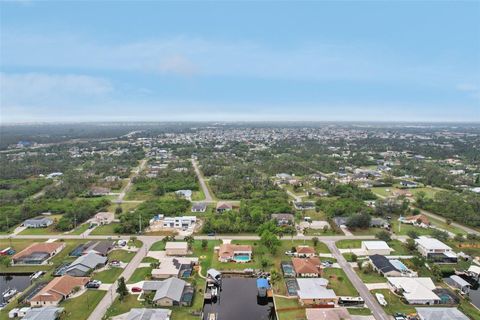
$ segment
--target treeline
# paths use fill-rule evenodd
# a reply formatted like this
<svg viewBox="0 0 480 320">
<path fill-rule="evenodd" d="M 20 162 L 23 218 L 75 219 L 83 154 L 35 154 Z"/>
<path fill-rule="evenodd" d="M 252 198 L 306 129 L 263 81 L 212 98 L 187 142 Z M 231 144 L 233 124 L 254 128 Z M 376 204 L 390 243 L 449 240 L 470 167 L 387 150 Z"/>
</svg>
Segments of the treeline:
<svg viewBox="0 0 480 320">
<path fill-rule="evenodd" d="M 251 194 L 251 199 L 242 201 L 240 211 L 228 211 L 220 214 L 216 213 L 207 214 L 203 226 L 203 232 L 208 233 L 212 232 L 225 233 L 255 232 L 260 225 L 270 220 L 272 213 L 289 213 L 293 211 L 288 201 L 288 197 L 285 192 L 278 190 L 269 190 L 261 192 L 255 192 Z"/>
<path fill-rule="evenodd" d="M 14 204 L 18 204 L 27 198 L 42 190 L 46 186 L 52 182 L 52 180 L 46 179 L 5 179 L 0 179 L 0 205 Z"/>
<path fill-rule="evenodd" d="M 62 218 L 58 221 L 56 228 L 63 231 L 73 229 L 75 217 L 77 220 L 77 225 L 92 217 L 96 213 L 105 209 L 110 203 L 107 199 L 77 200 L 65 199 L 59 200 L 39 199 L 37 200 L 27 200 L 21 205 L 12 205 L 0 206 L 0 231 L 6 231 L 13 226 L 22 223 L 24 220 L 35 217 L 44 212 L 50 212 L 53 214 L 63 214 Z"/>
<path fill-rule="evenodd" d="M 434 198 L 428 198 L 424 192 L 417 193 L 416 198 L 416 205 L 420 208 L 436 213 L 446 218 L 471 226 L 476 227 L 480 227 L 480 195 L 471 192 L 459 193 L 447 191 L 440 191 L 435 194 Z"/>
<path fill-rule="evenodd" d="M 158 214 L 162 214 L 166 216 L 179 216 L 185 214 L 190 207 L 190 201 L 183 199 L 160 199 L 156 200 L 144 201 L 135 211 L 121 214 L 119 218 L 121 223 L 113 230 L 117 233 L 137 233 L 140 228 L 140 223 L 142 223 L 141 227 L 142 231 L 148 226 L 149 220 Z"/>
</svg>

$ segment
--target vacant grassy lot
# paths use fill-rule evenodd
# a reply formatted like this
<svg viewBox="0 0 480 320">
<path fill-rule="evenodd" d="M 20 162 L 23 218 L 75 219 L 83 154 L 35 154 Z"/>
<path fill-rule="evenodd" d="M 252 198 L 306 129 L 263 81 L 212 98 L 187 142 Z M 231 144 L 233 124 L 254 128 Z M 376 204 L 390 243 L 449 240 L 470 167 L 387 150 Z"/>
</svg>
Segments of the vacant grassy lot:
<svg viewBox="0 0 480 320">
<path fill-rule="evenodd" d="M 152 267 L 143 267 L 141 268 L 137 268 L 132 275 L 128 281 L 129 284 L 131 284 L 146 280 L 151 278 Z"/>
<path fill-rule="evenodd" d="M 115 235 L 114 228 L 120 223 L 110 223 L 112 224 L 103 225 L 95 227 L 95 229 L 89 234 L 92 235 Z"/>
<path fill-rule="evenodd" d="M 330 268 L 326 268 L 328 269 L 323 269 L 322 277 L 329 280 L 329 288 L 333 289 L 338 296 L 359 296 L 357 291 L 347 277 L 345 273 L 342 269 Z"/>
<path fill-rule="evenodd" d="M 76 229 L 69 233 L 70 234 L 75 235 L 79 235 L 85 232 L 88 228 L 90 224 L 88 223 L 84 223 L 76 228 Z"/>
<path fill-rule="evenodd" d="M 298 304 L 298 299 L 288 299 L 276 296 L 275 297 L 275 304 L 278 316 L 279 316 L 279 320 L 287 320 L 296 319 L 294 320 L 306 319 L 305 309 Z M 284 309 L 288 309 L 290 308 L 299 308 L 296 310 L 281 310 Z"/>
<path fill-rule="evenodd" d="M 400 297 L 397 296 L 389 290 L 387 289 L 383 289 L 379 290 L 371 290 L 372 294 L 379 293 L 383 294 L 387 302 L 387 306 L 383 307 L 386 312 L 391 315 L 392 315 L 397 312 L 407 314 L 414 313 L 415 311 L 414 307 L 406 304 L 401 301 Z"/>
<path fill-rule="evenodd" d="M 125 250 L 120 250 L 114 250 L 110 252 L 108 256 L 109 258 L 109 260 L 119 260 L 119 261 L 127 263 L 130 262 L 135 255 L 137 253 L 133 252 L 129 252 Z"/>
<path fill-rule="evenodd" d="M 375 271 L 372 271 L 366 274 L 364 270 L 360 270 L 357 268 L 354 269 L 358 275 L 364 283 L 384 283 L 387 281 L 386 278 L 382 276 Z"/>
<path fill-rule="evenodd" d="M 114 283 L 123 271 L 123 268 L 111 268 L 109 269 L 94 273 L 92 277 L 93 279 L 102 281 L 104 283 Z"/>
<path fill-rule="evenodd" d="M 94 290 L 89 289 L 83 294 L 76 298 L 66 300 L 59 305 L 64 308 L 65 308 L 64 313 L 61 318 L 65 320 L 84 320 L 88 318 L 90 314 L 95 308 L 104 296 L 106 293 L 106 291 Z"/>
</svg>

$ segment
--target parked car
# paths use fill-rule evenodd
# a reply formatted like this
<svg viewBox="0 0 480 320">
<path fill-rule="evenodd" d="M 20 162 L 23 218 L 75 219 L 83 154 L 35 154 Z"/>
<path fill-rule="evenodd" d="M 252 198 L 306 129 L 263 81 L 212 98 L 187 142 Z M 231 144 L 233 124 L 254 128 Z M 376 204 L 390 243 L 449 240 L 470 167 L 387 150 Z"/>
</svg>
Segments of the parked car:
<svg viewBox="0 0 480 320">
<path fill-rule="evenodd" d="M 142 292 L 142 288 L 138 287 L 132 287 L 131 291 L 134 292 Z"/>
<path fill-rule="evenodd" d="M 213 232 L 209 233 L 206 235 L 211 236 L 215 236 L 215 233 Z"/>
<path fill-rule="evenodd" d="M 93 281 L 89 281 L 85 286 L 87 288 L 89 288 L 98 289 L 102 283 L 101 281 L 95 280 L 91 280 Z"/>
<path fill-rule="evenodd" d="M 120 267 L 121 265 L 120 261 L 118 260 L 111 260 L 110 263 L 111 266 L 114 267 Z"/>
<path fill-rule="evenodd" d="M 288 251 L 287 251 L 284 253 L 288 256 L 295 256 L 296 254 L 296 252 Z"/>
</svg>

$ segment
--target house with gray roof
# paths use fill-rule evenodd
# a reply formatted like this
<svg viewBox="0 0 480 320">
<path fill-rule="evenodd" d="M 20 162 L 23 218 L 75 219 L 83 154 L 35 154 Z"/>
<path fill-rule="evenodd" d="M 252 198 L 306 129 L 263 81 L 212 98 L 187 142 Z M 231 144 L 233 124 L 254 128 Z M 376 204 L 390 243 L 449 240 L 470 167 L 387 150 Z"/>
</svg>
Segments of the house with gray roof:
<svg viewBox="0 0 480 320">
<path fill-rule="evenodd" d="M 41 308 L 33 308 L 27 311 L 24 317 L 22 318 L 25 320 L 54 320 L 59 319 L 61 313 L 63 312 L 64 308 L 54 307 L 45 307 Z"/>
<path fill-rule="evenodd" d="M 88 254 L 78 257 L 75 261 L 74 260 L 66 270 L 65 273 L 72 276 L 82 277 L 87 275 L 93 270 L 105 266 L 108 258 L 97 254 L 93 252 L 89 252 Z"/>
<path fill-rule="evenodd" d="M 101 241 L 97 241 L 89 243 L 89 245 L 85 247 L 82 253 L 85 254 L 92 252 L 103 256 L 107 256 L 110 251 L 114 248 L 115 244 L 115 242 L 110 240 L 103 240 Z"/>
<path fill-rule="evenodd" d="M 202 212 L 202 213 L 206 211 L 207 205 L 205 202 L 197 202 L 192 204 L 191 212 Z"/>
<path fill-rule="evenodd" d="M 29 228 L 45 228 L 53 224 L 53 220 L 51 218 L 39 216 L 31 219 L 28 219 L 23 222 L 23 226 Z"/>
<path fill-rule="evenodd" d="M 456 308 L 452 307 L 453 308 L 439 307 L 418 307 L 416 309 L 418 316 L 420 320 L 469 320 L 469 317 L 468 317 Z"/>
<path fill-rule="evenodd" d="M 127 320 L 169 320 L 172 311 L 167 309 L 161 309 L 139 308 L 132 308 L 127 314 L 122 317 L 122 319 Z"/>
<path fill-rule="evenodd" d="M 153 302 L 159 306 L 171 306 L 188 305 L 189 301 L 191 303 L 193 296 L 193 289 L 188 283 L 183 280 L 174 277 L 161 281 L 145 281 L 143 285 L 143 290 L 146 294 L 154 292 Z"/>
</svg>

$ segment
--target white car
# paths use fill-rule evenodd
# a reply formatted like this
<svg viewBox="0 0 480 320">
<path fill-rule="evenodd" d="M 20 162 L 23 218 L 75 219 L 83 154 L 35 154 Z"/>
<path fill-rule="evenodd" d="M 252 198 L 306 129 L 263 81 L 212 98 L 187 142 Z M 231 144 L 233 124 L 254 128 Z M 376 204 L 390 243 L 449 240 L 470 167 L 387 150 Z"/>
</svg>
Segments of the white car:
<svg viewBox="0 0 480 320">
<path fill-rule="evenodd" d="M 296 253 L 291 251 L 287 251 L 284 253 L 288 256 L 295 256 L 296 254 Z"/>
</svg>

